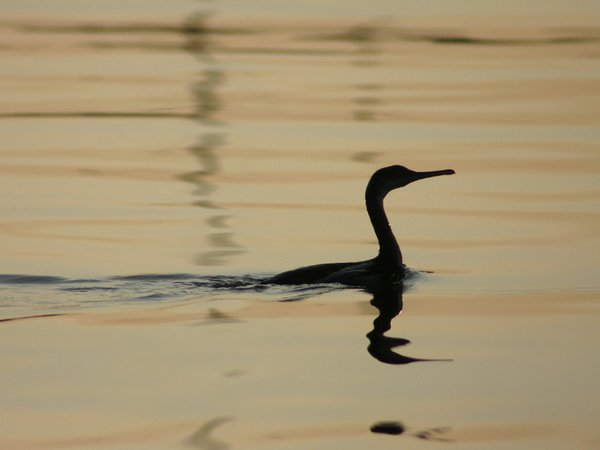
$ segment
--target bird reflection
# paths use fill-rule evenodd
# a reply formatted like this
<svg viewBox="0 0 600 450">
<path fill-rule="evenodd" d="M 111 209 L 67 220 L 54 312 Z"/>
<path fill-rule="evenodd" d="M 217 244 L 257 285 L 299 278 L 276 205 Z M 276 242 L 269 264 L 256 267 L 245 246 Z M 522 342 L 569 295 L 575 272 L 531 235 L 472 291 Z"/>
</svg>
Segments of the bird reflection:
<svg viewBox="0 0 600 450">
<path fill-rule="evenodd" d="M 403 291 L 404 287 L 403 283 L 390 282 L 381 284 L 375 291 L 371 292 L 373 297 L 370 303 L 380 312 L 373 322 L 373 329 L 366 335 L 369 341 L 368 350 L 369 354 L 382 363 L 396 365 L 400 365 L 424 361 L 451 361 L 446 359 L 430 359 L 416 358 L 399 354 L 393 350 L 397 347 L 405 346 L 411 342 L 407 338 L 391 337 L 385 336 L 385 333 L 391 329 L 391 322 L 403 310 Z"/>
</svg>

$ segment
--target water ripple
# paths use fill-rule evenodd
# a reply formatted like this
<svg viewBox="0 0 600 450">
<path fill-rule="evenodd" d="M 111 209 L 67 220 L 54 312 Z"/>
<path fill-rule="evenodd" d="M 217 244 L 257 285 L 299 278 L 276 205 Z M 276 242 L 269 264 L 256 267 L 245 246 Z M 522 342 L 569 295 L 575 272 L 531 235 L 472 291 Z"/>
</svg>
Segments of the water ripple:
<svg viewBox="0 0 600 450">
<path fill-rule="evenodd" d="M 204 276 L 182 273 L 165 274 L 139 274 L 101 278 L 73 279 L 57 276 L 18 274 L 0 274 L 0 318 L 8 318 L 23 315 L 53 312 L 69 312 L 84 308 L 103 308 L 135 304 L 146 304 L 158 302 L 168 302 L 172 303 L 184 300 L 211 301 L 228 296 L 251 295 L 258 293 L 276 301 L 296 301 L 345 288 L 339 285 L 293 286 L 268 286 L 259 284 L 266 276 L 254 275 L 232 276 L 210 275 Z"/>
</svg>

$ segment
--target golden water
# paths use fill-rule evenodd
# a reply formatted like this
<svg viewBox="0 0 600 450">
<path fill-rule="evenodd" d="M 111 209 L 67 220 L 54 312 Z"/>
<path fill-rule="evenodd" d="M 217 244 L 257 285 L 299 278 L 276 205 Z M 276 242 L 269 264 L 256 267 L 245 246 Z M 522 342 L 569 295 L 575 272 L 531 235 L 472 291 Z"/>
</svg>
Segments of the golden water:
<svg viewBox="0 0 600 450">
<path fill-rule="evenodd" d="M 81 2 L 58 0 L 51 4 L 33 1 L 1 2 L 0 127 L 0 319 L 62 314 L 0 323 L 0 449 L 111 448 L 271 448 L 276 449 L 443 448 L 452 440 L 463 448 L 596 448 L 598 444 L 598 253 L 600 200 L 600 12 L 593 2 L 481 2 L 425 2 L 407 6 L 379 0 L 363 4 L 348 2 L 155 2 Z M 397 351 L 414 357 L 453 360 L 396 365 L 381 364 L 366 352 L 375 312 L 366 293 L 350 290 L 318 291 L 209 289 L 204 276 L 264 275 L 306 264 L 371 258 L 377 248 L 361 199 L 367 179 L 376 168 L 399 163 L 416 170 L 453 168 L 457 175 L 419 182 L 389 195 L 385 205 L 409 267 L 432 272 L 405 293 L 403 315 L 394 320 L 390 334 L 413 342 Z M 380 421 L 399 421 L 407 428 L 399 437 L 371 433 L 368 428 Z"/>
</svg>

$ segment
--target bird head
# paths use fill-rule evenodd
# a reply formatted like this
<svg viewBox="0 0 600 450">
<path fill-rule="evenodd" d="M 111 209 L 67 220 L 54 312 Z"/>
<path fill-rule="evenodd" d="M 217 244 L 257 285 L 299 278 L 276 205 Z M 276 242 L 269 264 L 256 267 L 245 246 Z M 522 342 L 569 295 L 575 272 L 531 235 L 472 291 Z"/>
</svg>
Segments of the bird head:
<svg viewBox="0 0 600 450">
<path fill-rule="evenodd" d="M 382 168 L 376 171 L 372 176 L 369 182 L 369 186 L 384 195 L 390 191 L 407 185 L 415 181 L 431 177 L 455 174 L 454 170 L 450 169 L 420 172 L 414 171 L 400 165 L 394 165 L 388 167 Z"/>
</svg>

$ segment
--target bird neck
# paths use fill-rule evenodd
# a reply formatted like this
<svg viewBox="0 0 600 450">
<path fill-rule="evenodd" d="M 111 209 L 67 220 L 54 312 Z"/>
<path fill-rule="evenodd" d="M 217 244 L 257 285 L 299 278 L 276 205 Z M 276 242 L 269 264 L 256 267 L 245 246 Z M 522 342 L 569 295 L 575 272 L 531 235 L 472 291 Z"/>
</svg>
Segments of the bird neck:
<svg viewBox="0 0 600 450">
<path fill-rule="evenodd" d="M 389 267 L 395 269 L 403 264 L 402 254 L 388 221 L 384 208 L 383 201 L 387 193 L 374 188 L 369 184 L 366 191 L 365 197 L 368 214 L 379 243 L 379 252 L 377 259 L 385 267 Z"/>
</svg>

